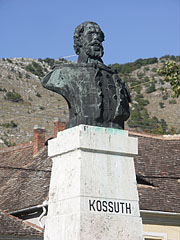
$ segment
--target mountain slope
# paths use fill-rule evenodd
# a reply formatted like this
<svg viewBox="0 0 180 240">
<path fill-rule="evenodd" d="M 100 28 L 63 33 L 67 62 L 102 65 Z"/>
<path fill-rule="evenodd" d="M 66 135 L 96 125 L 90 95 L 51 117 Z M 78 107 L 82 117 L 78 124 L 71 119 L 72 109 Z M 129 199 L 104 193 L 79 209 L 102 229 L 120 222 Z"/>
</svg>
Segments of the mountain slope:
<svg viewBox="0 0 180 240">
<path fill-rule="evenodd" d="M 66 101 L 59 95 L 43 88 L 40 82 L 40 78 L 50 71 L 52 66 L 60 62 L 50 58 L 37 60 L 33 59 L 13 58 L 15 59 L 0 59 L 0 102 L 1 106 L 0 119 L 0 148 L 27 142 L 32 140 L 34 125 L 44 126 L 46 130 L 46 136 L 52 136 L 53 132 L 53 120 L 58 117 L 63 121 L 68 121 L 68 109 Z M 121 77 L 126 81 L 132 95 L 131 114 L 131 118 L 126 124 L 126 128 L 138 131 L 143 131 L 155 133 L 180 133 L 180 108 L 178 108 L 180 102 L 180 98 L 174 100 L 171 96 L 172 92 L 169 84 L 163 84 L 162 78 L 157 74 L 156 70 L 163 66 L 164 59 L 156 59 L 152 61 L 140 61 L 133 65 L 126 71 L 126 65 L 113 64 L 112 66 L 118 70 L 118 67 L 121 68 L 118 72 Z M 123 66 L 125 70 L 122 71 Z M 178 63 L 180 62 L 178 58 Z"/>
</svg>

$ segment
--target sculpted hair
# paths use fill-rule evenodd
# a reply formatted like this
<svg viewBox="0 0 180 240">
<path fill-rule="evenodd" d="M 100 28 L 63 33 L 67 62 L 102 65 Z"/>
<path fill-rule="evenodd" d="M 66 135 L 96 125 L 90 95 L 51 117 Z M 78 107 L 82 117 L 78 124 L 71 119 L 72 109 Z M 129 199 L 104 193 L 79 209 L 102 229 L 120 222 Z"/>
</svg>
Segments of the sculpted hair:
<svg viewBox="0 0 180 240">
<path fill-rule="evenodd" d="M 82 37 L 84 30 L 87 25 L 88 24 L 92 24 L 98 26 L 103 36 L 103 40 L 104 38 L 104 34 L 101 30 L 98 24 L 94 22 L 85 22 L 81 24 L 76 27 L 74 33 L 74 49 L 76 54 L 79 55 L 80 53 L 80 49 L 81 49 L 83 45 L 82 41 Z"/>
</svg>

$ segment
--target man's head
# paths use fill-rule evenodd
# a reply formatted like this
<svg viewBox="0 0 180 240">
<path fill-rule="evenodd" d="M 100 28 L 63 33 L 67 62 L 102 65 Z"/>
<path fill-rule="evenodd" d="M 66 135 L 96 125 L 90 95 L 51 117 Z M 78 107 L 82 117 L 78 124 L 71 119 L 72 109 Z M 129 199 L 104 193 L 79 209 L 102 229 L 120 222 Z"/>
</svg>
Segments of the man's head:
<svg viewBox="0 0 180 240">
<path fill-rule="evenodd" d="M 74 34 L 74 48 L 77 55 L 81 55 L 81 54 L 85 55 L 90 58 L 96 59 L 100 59 L 103 55 L 104 53 L 102 43 L 104 40 L 104 34 L 101 30 L 99 26 L 94 22 L 85 22 L 76 27 Z"/>
</svg>

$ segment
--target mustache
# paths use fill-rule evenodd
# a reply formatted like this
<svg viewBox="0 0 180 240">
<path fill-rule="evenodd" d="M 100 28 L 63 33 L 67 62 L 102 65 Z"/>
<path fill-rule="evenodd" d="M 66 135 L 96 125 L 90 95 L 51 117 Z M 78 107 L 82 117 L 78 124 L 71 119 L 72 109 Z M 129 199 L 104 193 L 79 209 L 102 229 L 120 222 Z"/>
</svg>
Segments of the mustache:
<svg viewBox="0 0 180 240">
<path fill-rule="evenodd" d="M 88 45 L 93 46 L 102 46 L 102 45 L 101 41 L 96 40 L 92 40 Z"/>
</svg>

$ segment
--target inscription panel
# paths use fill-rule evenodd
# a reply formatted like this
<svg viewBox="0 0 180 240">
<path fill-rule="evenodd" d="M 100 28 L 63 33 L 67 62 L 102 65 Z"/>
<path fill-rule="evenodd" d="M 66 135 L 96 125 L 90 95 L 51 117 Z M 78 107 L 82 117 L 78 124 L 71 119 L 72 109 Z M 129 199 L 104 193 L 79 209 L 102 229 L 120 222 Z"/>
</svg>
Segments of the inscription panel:
<svg viewBox="0 0 180 240">
<path fill-rule="evenodd" d="M 89 198 L 91 199 L 86 199 L 86 205 L 87 203 L 86 209 L 91 213 L 101 213 L 114 214 L 132 216 L 139 216 L 139 208 L 138 201 L 118 200 L 111 199 L 107 199 Z"/>
</svg>

